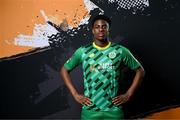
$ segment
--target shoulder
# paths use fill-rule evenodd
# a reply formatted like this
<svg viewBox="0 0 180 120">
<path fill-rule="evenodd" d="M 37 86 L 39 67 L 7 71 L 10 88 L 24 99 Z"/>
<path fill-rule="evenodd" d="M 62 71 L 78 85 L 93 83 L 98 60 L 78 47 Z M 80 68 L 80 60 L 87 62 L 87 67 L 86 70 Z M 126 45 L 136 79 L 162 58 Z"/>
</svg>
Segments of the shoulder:
<svg viewBox="0 0 180 120">
<path fill-rule="evenodd" d="M 110 46 L 115 47 L 116 50 L 124 52 L 122 51 L 126 51 L 125 52 L 130 50 L 126 47 L 120 44 L 112 42 L 112 45 Z"/>
<path fill-rule="evenodd" d="M 92 43 L 91 43 L 84 45 L 79 48 L 80 49 L 84 52 L 88 50 L 94 49 L 93 48 L 93 47 Z"/>
<path fill-rule="evenodd" d="M 82 46 L 81 47 L 85 49 L 91 47 L 92 47 L 92 43 L 87 44 Z"/>
<path fill-rule="evenodd" d="M 92 44 L 90 43 L 79 47 L 76 51 L 77 52 L 83 53 L 87 48 L 92 47 Z"/>
</svg>

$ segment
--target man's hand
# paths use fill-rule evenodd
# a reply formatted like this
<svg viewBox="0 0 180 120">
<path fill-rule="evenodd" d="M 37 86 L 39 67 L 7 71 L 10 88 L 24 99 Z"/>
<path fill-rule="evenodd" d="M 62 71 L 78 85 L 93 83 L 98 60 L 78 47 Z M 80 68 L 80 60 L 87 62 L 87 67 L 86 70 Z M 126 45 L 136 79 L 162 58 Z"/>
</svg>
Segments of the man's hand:
<svg viewBox="0 0 180 120">
<path fill-rule="evenodd" d="M 84 96 L 84 95 L 83 95 L 78 94 L 74 95 L 75 100 L 79 103 L 83 105 L 86 105 L 87 106 L 91 104 L 91 102 L 89 98 Z"/>
<path fill-rule="evenodd" d="M 127 102 L 128 100 L 129 102 L 130 96 L 131 95 L 125 94 L 117 96 L 114 98 L 113 97 L 112 103 L 118 106 Z"/>
</svg>

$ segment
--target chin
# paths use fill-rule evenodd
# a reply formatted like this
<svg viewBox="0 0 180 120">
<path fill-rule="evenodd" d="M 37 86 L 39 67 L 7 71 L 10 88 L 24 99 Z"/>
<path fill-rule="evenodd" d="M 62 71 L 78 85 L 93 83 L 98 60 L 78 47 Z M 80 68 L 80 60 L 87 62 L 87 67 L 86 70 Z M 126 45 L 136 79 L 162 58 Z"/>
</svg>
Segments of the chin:
<svg viewBox="0 0 180 120">
<path fill-rule="evenodd" d="M 104 38 L 98 38 L 99 41 L 106 41 L 108 39 Z"/>
</svg>

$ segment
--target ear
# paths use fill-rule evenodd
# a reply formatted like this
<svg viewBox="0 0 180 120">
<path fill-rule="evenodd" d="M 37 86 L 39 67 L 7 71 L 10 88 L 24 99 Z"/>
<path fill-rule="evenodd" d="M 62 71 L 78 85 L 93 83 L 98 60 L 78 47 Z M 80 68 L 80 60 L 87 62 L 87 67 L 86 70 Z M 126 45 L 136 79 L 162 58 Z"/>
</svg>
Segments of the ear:
<svg viewBox="0 0 180 120">
<path fill-rule="evenodd" d="M 110 31 L 111 30 L 109 24 L 108 25 L 108 31 Z"/>
<path fill-rule="evenodd" d="M 92 27 L 92 32 L 94 35 L 94 29 Z"/>
<path fill-rule="evenodd" d="M 109 26 L 108 30 L 108 34 L 110 34 L 111 28 Z"/>
</svg>

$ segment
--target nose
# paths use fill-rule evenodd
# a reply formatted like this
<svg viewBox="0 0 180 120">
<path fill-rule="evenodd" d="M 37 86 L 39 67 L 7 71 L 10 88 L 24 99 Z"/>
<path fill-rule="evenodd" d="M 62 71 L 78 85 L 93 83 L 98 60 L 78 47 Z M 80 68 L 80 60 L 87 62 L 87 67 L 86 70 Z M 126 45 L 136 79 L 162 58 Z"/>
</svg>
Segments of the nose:
<svg viewBox="0 0 180 120">
<path fill-rule="evenodd" d="M 101 26 L 99 30 L 100 32 L 104 31 L 104 28 L 102 27 Z"/>
</svg>

